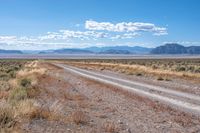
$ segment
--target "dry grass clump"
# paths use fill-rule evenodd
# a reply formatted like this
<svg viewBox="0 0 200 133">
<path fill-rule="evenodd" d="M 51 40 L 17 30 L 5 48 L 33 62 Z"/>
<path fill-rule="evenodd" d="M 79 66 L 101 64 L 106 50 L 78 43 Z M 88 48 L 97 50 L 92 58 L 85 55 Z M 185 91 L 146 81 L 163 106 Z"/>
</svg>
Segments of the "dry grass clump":
<svg viewBox="0 0 200 133">
<path fill-rule="evenodd" d="M 4 107 L 1 107 L 0 110 L 0 130 L 3 129 L 11 128 L 15 125 L 16 121 L 15 120 L 15 116 L 14 112 L 12 108 L 8 106 Z"/>
<path fill-rule="evenodd" d="M 104 132 L 114 133 L 118 133 L 119 131 L 119 126 L 113 122 L 108 122 L 108 121 L 104 123 L 103 122 L 102 128 L 106 131 Z"/>
<path fill-rule="evenodd" d="M 72 113 L 71 118 L 72 122 L 73 122 L 78 125 L 79 124 L 85 124 L 89 121 L 89 117 L 88 114 L 87 116 L 85 112 L 81 111 L 74 111 L 76 112 Z"/>
</svg>

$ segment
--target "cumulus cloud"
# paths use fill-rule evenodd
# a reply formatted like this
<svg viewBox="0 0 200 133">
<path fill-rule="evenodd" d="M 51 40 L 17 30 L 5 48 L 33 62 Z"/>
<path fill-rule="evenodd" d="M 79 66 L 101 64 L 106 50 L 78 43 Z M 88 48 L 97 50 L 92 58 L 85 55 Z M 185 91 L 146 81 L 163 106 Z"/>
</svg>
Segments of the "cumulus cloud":
<svg viewBox="0 0 200 133">
<path fill-rule="evenodd" d="M 51 39 L 56 40 L 65 40 L 75 38 L 83 40 L 95 39 L 100 38 L 105 38 L 107 37 L 107 33 L 102 32 L 88 31 L 81 31 L 65 30 L 59 30 L 59 32 L 48 32 L 47 35 L 41 36 L 39 36 L 39 39 L 42 40 L 47 40 Z"/>
<path fill-rule="evenodd" d="M 167 33 L 167 29 L 163 27 L 158 27 L 151 23 L 134 22 L 123 22 L 115 24 L 108 22 L 98 22 L 91 20 L 89 20 L 85 22 L 85 28 L 89 30 L 100 30 L 104 31 L 119 32 L 152 32 L 154 36 L 155 35 L 166 35 Z"/>
<path fill-rule="evenodd" d="M 0 35 L 0 48 L 4 48 L 8 47 L 13 48 L 13 47 L 23 49 L 21 48 L 33 49 L 46 48 L 50 48 L 73 47 L 73 45 L 82 46 L 88 46 L 92 44 L 101 45 L 102 42 L 107 42 L 108 46 L 110 42 L 111 43 L 118 42 L 114 40 L 117 39 L 132 39 L 138 36 L 142 35 L 143 32 L 149 32 L 156 36 L 165 35 L 167 34 L 167 29 L 164 27 L 158 27 L 151 23 L 133 22 L 124 22 L 113 24 L 115 23 L 107 22 L 98 22 L 90 20 L 89 20 L 85 22 L 85 29 L 81 30 L 70 30 L 66 29 L 60 30 L 53 32 L 48 32 L 44 34 L 36 36 L 6 36 Z M 81 27 L 79 23 L 76 27 L 76 28 Z M 125 40 L 124 43 L 125 45 Z"/>
<path fill-rule="evenodd" d="M 118 34 L 110 38 L 113 39 L 130 39 L 140 35 L 139 33 L 127 33 L 123 34 Z"/>
<path fill-rule="evenodd" d="M 15 36 L 0 36 L 0 42 L 3 43 L 11 43 L 16 41 L 17 39 L 17 37 Z"/>
</svg>

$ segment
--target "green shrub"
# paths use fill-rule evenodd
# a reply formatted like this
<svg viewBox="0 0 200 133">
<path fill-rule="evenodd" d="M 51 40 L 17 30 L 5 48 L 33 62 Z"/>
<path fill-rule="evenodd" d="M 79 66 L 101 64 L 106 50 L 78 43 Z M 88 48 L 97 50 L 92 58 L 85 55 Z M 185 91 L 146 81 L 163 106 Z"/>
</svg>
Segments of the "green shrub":
<svg viewBox="0 0 200 133">
<path fill-rule="evenodd" d="M 31 80 L 29 79 L 24 78 L 24 80 L 23 78 L 20 82 L 20 85 L 23 87 L 30 87 L 31 85 Z"/>
</svg>

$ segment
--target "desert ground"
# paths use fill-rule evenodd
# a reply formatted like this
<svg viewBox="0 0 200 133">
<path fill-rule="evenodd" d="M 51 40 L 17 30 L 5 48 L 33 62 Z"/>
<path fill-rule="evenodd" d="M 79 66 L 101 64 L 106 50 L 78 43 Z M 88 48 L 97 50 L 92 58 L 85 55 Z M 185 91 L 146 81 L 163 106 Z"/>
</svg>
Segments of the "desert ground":
<svg viewBox="0 0 200 133">
<path fill-rule="evenodd" d="M 86 59 L 34 60 L 10 60 L 6 59 L 0 61 L 0 133 L 82 133 L 168 133 L 200 133 L 200 58 L 176 58 L 154 59 L 150 59 Z"/>
</svg>

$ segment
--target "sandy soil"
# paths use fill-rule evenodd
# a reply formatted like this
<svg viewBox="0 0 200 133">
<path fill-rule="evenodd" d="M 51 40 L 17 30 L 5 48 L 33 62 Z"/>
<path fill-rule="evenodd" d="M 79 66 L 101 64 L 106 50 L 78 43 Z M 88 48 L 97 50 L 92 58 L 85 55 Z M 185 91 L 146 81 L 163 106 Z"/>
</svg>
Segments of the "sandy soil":
<svg viewBox="0 0 200 133">
<path fill-rule="evenodd" d="M 146 98 L 124 91 L 119 88 L 88 79 L 84 78 L 80 76 L 47 63 L 42 63 L 41 66 L 48 69 L 48 73 L 41 78 L 37 88 L 41 88 L 41 93 L 36 99 L 43 108 L 50 110 L 55 116 L 51 119 L 35 119 L 22 125 L 25 132 L 40 133 L 98 133 L 110 132 L 127 133 L 139 133 L 147 132 L 158 133 L 162 132 L 171 133 L 196 133 L 200 132 L 200 119 L 196 116 L 184 113 Z M 81 114 L 83 122 L 80 123 L 76 123 L 76 117 Z"/>
</svg>

